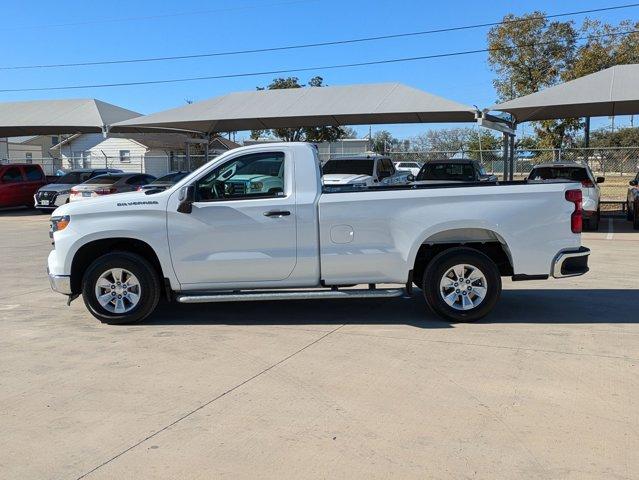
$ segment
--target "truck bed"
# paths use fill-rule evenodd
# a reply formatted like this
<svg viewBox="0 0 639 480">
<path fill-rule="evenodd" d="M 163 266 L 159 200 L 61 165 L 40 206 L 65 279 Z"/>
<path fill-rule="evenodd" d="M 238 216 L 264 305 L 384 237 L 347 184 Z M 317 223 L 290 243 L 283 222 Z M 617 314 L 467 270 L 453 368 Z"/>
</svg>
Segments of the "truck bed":
<svg viewBox="0 0 639 480">
<path fill-rule="evenodd" d="M 404 185 L 363 188 L 325 188 L 319 202 L 321 270 L 325 283 L 360 283 L 364 281 L 379 283 L 406 283 L 421 244 L 492 242 L 499 243 L 510 258 L 515 275 L 548 275 L 554 258 L 563 247 L 580 247 L 580 236 L 571 232 L 570 217 L 575 205 L 565 200 L 565 190 L 579 187 L 572 183 L 550 184 L 530 184 L 523 181 L 466 184 Z"/>
</svg>

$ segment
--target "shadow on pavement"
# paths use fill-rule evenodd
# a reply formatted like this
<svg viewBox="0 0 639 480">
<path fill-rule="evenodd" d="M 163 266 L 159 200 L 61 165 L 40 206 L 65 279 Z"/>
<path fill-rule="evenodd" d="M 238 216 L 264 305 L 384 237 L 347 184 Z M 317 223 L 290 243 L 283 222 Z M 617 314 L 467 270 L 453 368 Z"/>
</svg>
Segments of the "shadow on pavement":
<svg viewBox="0 0 639 480">
<path fill-rule="evenodd" d="M 40 216 L 44 217 L 46 214 L 50 215 L 52 211 L 47 211 L 39 210 L 34 208 L 18 207 L 12 208 L 0 208 L 0 217 L 21 217 Z"/>
<path fill-rule="evenodd" d="M 343 300 L 215 303 L 198 305 L 162 304 L 153 316 L 146 320 L 143 325 L 215 324 L 228 325 L 308 325 L 371 324 L 402 324 L 423 328 L 452 328 L 454 324 L 441 320 L 429 311 L 420 291 L 416 290 L 413 297 L 382 300 Z M 525 290 L 505 290 L 495 310 L 480 323 L 532 323 L 563 324 L 621 323 L 639 323 L 639 290 L 616 290 L 606 289 L 562 290 L 529 289 Z"/>
</svg>

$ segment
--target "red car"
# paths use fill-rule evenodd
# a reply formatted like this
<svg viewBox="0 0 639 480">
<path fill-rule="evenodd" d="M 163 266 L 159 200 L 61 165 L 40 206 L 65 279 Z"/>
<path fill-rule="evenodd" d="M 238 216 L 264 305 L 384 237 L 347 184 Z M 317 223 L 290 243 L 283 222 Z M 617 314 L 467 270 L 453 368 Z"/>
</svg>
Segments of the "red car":
<svg viewBox="0 0 639 480">
<path fill-rule="evenodd" d="M 22 206 L 33 207 L 34 203 L 33 196 L 38 189 L 47 183 L 46 177 L 40 165 L 32 164 L 15 164 L 0 165 L 0 208 Z"/>
</svg>

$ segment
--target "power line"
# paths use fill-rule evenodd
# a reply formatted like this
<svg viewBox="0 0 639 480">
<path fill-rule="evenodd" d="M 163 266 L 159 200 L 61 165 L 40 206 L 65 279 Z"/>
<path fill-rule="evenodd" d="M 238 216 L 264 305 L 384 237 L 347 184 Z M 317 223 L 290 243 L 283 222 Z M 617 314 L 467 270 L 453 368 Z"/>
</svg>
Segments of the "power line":
<svg viewBox="0 0 639 480">
<path fill-rule="evenodd" d="M 145 20 L 153 20 L 165 18 L 171 18 L 183 16 L 190 16 L 246 10 L 250 10 L 259 8 L 291 5 L 305 3 L 316 2 L 319 0 L 291 0 L 274 3 L 249 5 L 197 11 L 183 12 L 131 17 L 98 19 L 67 23 L 38 25 L 28 25 L 8 27 L 1 27 L 0 31 L 24 29 L 39 29 L 63 27 L 82 26 L 96 24 L 136 21 Z"/>
<path fill-rule="evenodd" d="M 160 84 L 180 83 L 198 81 L 250 77 L 268 75 L 297 73 L 302 72 L 327 70 L 398 63 L 440 58 L 461 56 L 494 51 L 511 50 L 550 44 L 554 42 L 538 42 L 507 47 L 479 49 L 422 56 L 409 57 L 343 64 L 320 66 L 292 68 L 253 72 L 180 78 L 114 83 L 75 85 L 10 89 L 0 89 L 0 93 L 67 90 L 147 85 Z M 599 38 L 626 35 L 639 33 L 639 29 L 621 32 L 581 37 L 576 40 L 586 40 Z"/>
<path fill-rule="evenodd" d="M 1 66 L 0 70 L 15 70 L 61 68 L 122 64 L 142 63 L 191 59 L 263 53 L 340 45 L 352 44 L 433 34 L 482 28 L 508 24 L 527 22 L 539 19 L 544 19 L 578 15 L 638 7 L 638 3 L 609 7 L 569 12 L 548 15 L 486 23 L 402 33 L 323 42 L 289 45 L 265 48 L 228 51 L 186 55 L 111 60 L 67 63 L 5 66 Z"/>
</svg>

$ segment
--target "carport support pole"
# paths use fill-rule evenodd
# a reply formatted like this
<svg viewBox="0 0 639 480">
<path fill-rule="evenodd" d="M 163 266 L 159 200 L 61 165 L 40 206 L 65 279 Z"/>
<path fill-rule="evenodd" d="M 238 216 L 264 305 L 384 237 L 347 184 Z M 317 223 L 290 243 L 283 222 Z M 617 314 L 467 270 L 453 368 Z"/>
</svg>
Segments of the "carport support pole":
<svg viewBox="0 0 639 480">
<path fill-rule="evenodd" d="M 508 133 L 503 133 L 502 145 L 503 149 L 503 181 L 508 181 L 508 173 L 509 153 L 509 149 L 510 141 Z"/>
<path fill-rule="evenodd" d="M 509 180 L 512 181 L 514 180 L 515 158 L 515 135 L 509 135 L 509 164 L 510 162 L 509 169 Z"/>
</svg>

